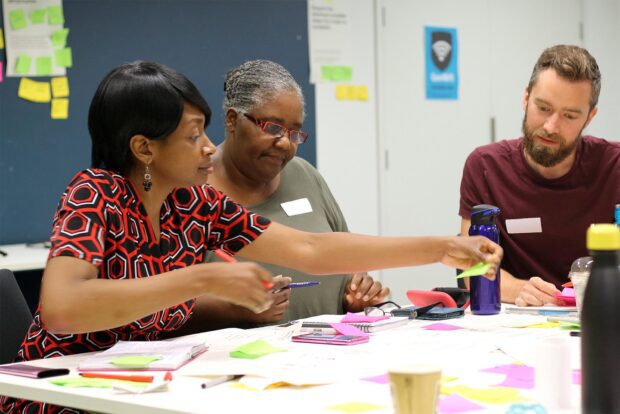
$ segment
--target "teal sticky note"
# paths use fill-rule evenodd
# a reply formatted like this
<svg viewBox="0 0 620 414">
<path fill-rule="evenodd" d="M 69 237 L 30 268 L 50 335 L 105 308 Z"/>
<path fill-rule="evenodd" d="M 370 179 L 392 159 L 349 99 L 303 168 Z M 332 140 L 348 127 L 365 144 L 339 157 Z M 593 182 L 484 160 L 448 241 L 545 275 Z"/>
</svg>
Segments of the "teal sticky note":
<svg viewBox="0 0 620 414">
<path fill-rule="evenodd" d="M 18 55 L 16 62 L 15 70 L 17 74 L 25 75 L 30 73 L 30 70 L 32 59 L 30 56 L 26 55 Z"/>
<path fill-rule="evenodd" d="M 52 33 L 51 37 L 52 45 L 55 47 L 64 48 L 66 45 L 66 41 L 69 33 L 69 29 L 67 28 L 63 28 Z"/>
<path fill-rule="evenodd" d="M 13 30 L 18 30 L 23 28 L 26 27 L 27 23 L 26 19 L 26 15 L 23 9 L 14 9 L 16 10 L 12 10 L 9 14 L 9 19 Z"/>
<path fill-rule="evenodd" d="M 32 24 L 41 24 L 45 23 L 45 18 L 47 11 L 46 9 L 35 9 L 30 12 L 30 20 Z"/>
<path fill-rule="evenodd" d="M 63 10 L 61 6 L 51 6 L 49 7 L 48 8 L 48 23 L 51 25 L 56 25 L 60 24 L 60 25 L 64 24 L 64 17 Z"/>
<path fill-rule="evenodd" d="M 68 68 L 72 67 L 72 53 L 71 48 L 62 48 L 64 49 L 60 49 L 55 52 L 55 56 L 56 66 L 60 67 L 64 67 Z"/>
<path fill-rule="evenodd" d="M 460 274 L 457 277 L 457 279 L 460 278 L 478 276 L 484 275 L 489 270 L 490 266 L 491 265 L 481 262 L 480 262 L 475 265 L 465 270 Z"/>
<path fill-rule="evenodd" d="M 52 61 L 51 57 L 47 56 L 43 56 L 41 57 L 37 57 L 35 63 L 35 71 L 36 75 L 41 76 L 49 76 L 52 72 Z"/>
</svg>

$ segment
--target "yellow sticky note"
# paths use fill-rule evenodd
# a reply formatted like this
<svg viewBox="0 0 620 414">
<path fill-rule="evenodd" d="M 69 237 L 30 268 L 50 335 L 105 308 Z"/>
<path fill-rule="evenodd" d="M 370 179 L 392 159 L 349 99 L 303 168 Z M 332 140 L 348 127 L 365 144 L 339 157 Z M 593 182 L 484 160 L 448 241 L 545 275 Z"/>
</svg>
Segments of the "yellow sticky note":
<svg viewBox="0 0 620 414">
<path fill-rule="evenodd" d="M 9 14 L 9 19 L 11 26 L 13 30 L 18 30 L 24 28 L 27 24 L 26 15 L 23 9 L 14 9 Z"/>
<path fill-rule="evenodd" d="M 4 49 L 4 39 L 3 30 L 4 29 L 0 28 L 0 50 L 3 49 Z"/>
<path fill-rule="evenodd" d="M 554 321 L 550 321 L 546 322 L 542 322 L 537 324 L 533 324 L 526 327 L 528 328 L 533 328 L 544 329 L 555 328 L 559 326 L 559 323 Z"/>
<path fill-rule="evenodd" d="M 373 411 L 386 408 L 385 406 L 369 403 L 361 402 L 351 402 L 330 406 L 326 408 L 333 410 L 340 411 L 346 413 L 359 413 L 364 412 Z"/>
<path fill-rule="evenodd" d="M 368 101 L 368 87 L 366 86 L 357 86 L 357 100 L 364 101 Z"/>
<path fill-rule="evenodd" d="M 50 112 L 51 119 L 68 119 L 69 99 L 67 98 L 56 98 L 51 100 L 51 114 Z"/>
<path fill-rule="evenodd" d="M 64 24 L 64 16 L 62 6 L 51 6 L 49 7 L 48 8 L 48 23 L 51 25 Z"/>
<path fill-rule="evenodd" d="M 72 52 L 71 48 L 62 48 L 64 49 L 60 49 L 55 52 L 55 60 L 56 66 L 60 67 L 64 67 L 68 68 L 72 67 Z"/>
<path fill-rule="evenodd" d="M 346 85 L 336 85 L 336 99 L 339 100 L 346 100 L 348 96 L 348 86 Z"/>
<path fill-rule="evenodd" d="M 52 96 L 55 98 L 63 98 L 69 96 L 69 86 L 68 79 L 65 75 L 64 77 L 57 77 L 51 79 L 51 84 Z"/>
<path fill-rule="evenodd" d="M 43 103 L 50 102 L 51 98 L 50 82 L 39 82 L 26 78 L 21 78 L 18 90 L 18 96 L 23 99 L 34 102 L 39 103 Z"/>
<path fill-rule="evenodd" d="M 30 12 L 30 20 L 32 24 L 41 24 L 45 23 L 45 18 L 47 11 L 46 9 L 35 9 Z"/>
<path fill-rule="evenodd" d="M 526 400 L 517 388 L 503 387 L 499 386 L 490 388 L 475 388 L 461 385 L 452 387 L 442 386 L 441 389 L 441 395 L 457 394 L 467 399 L 474 400 L 479 402 L 495 404 L 504 404 L 516 402 L 521 402 Z"/>
</svg>

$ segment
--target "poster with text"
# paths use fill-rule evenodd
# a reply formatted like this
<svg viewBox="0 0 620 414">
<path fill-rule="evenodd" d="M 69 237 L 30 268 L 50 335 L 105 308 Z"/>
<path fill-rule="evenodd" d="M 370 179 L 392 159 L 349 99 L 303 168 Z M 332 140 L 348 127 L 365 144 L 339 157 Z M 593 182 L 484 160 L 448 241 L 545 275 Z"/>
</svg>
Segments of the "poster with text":
<svg viewBox="0 0 620 414">
<path fill-rule="evenodd" d="M 459 83 L 458 70 L 458 49 L 457 28 L 432 27 L 425 26 L 425 50 L 426 72 L 426 98 L 430 100 L 454 100 L 458 99 L 458 87 Z"/>
<path fill-rule="evenodd" d="M 66 68 L 71 66 L 71 51 L 60 42 L 56 41 L 64 32 L 64 16 L 62 0 L 2 0 L 6 55 L 6 75 L 11 77 L 62 76 L 66 74 Z"/>
</svg>

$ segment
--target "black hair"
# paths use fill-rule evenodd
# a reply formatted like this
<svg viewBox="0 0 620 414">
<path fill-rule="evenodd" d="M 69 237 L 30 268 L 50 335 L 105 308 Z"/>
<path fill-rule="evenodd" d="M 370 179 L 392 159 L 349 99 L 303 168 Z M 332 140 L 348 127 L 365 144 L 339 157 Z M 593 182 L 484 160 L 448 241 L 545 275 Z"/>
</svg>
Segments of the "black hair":
<svg viewBox="0 0 620 414">
<path fill-rule="evenodd" d="M 136 61 L 116 67 L 102 80 L 90 104 L 88 126 L 92 142 L 91 162 L 92 168 L 104 168 L 126 175 L 131 169 L 133 161 L 129 144 L 131 137 L 139 134 L 153 140 L 163 140 L 176 129 L 181 119 L 186 101 L 202 111 L 205 116 L 205 127 L 209 125 L 211 114 L 209 105 L 193 83 L 179 72 L 158 63 L 146 61 Z"/>
</svg>

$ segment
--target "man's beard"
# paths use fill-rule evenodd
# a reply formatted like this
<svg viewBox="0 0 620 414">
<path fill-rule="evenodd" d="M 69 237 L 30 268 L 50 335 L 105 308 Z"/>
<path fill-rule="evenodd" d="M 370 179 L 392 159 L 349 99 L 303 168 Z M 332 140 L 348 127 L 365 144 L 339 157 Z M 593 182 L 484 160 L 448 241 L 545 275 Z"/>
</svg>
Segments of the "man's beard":
<svg viewBox="0 0 620 414">
<path fill-rule="evenodd" d="M 582 128 L 577 137 L 571 144 L 567 144 L 565 139 L 561 136 L 556 134 L 549 134 L 542 128 L 532 130 L 527 127 L 527 114 L 523 117 L 522 129 L 524 136 L 524 147 L 526 152 L 534 162 L 544 167 L 552 167 L 558 164 L 574 152 L 581 139 Z M 535 136 L 537 136 L 560 143 L 558 148 L 554 149 L 544 145 L 537 145 L 535 142 Z"/>
</svg>

